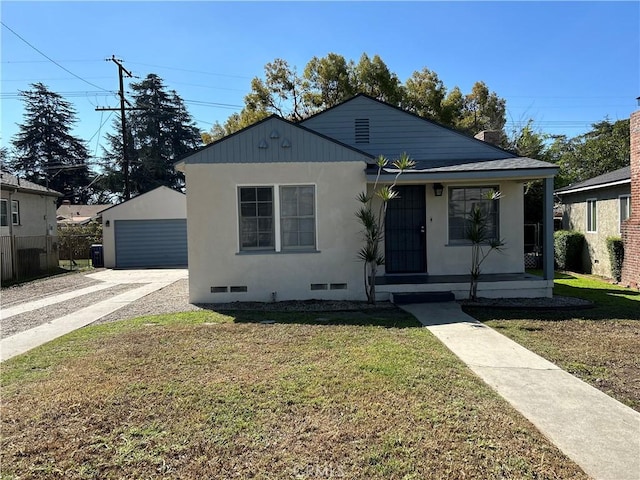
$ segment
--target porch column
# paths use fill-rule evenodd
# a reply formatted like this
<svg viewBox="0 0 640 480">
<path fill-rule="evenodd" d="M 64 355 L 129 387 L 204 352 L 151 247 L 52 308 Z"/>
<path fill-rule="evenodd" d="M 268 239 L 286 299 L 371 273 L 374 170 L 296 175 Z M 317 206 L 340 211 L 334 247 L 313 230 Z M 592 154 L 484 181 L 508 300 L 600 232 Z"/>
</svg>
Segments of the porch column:
<svg viewBox="0 0 640 480">
<path fill-rule="evenodd" d="M 543 278 L 546 280 L 552 280 L 554 277 L 554 233 L 553 210 L 554 205 L 553 188 L 553 177 L 548 177 L 543 179 L 544 190 L 543 213 Z"/>
</svg>

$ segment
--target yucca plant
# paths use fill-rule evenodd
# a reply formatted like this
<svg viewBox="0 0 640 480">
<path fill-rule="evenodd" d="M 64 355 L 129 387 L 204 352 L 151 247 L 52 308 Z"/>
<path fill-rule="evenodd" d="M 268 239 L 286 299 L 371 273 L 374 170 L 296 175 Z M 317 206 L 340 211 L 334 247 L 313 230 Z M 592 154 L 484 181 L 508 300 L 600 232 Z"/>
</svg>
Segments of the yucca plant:
<svg viewBox="0 0 640 480">
<path fill-rule="evenodd" d="M 501 252 L 505 244 L 503 240 L 494 237 L 493 231 L 490 227 L 490 212 L 485 208 L 487 204 L 477 203 L 471 209 L 468 219 L 469 221 L 466 233 L 467 238 L 471 243 L 471 253 L 472 253 L 470 274 L 471 278 L 469 294 L 469 300 L 477 301 L 477 291 L 479 279 L 481 271 L 481 266 L 484 261 L 493 250 Z M 485 200 L 495 201 L 501 199 L 501 193 L 498 191 L 491 191 L 486 195 Z"/>
<path fill-rule="evenodd" d="M 381 250 L 381 242 L 384 237 L 384 226 L 388 201 L 393 201 L 398 195 L 395 186 L 399 177 L 404 171 L 413 167 L 416 163 L 405 152 L 397 159 L 390 164 L 397 170 L 393 182 L 389 185 L 378 186 L 382 171 L 390 162 L 383 156 L 379 156 L 376 161 L 377 175 L 371 193 L 361 192 L 357 198 L 362 205 L 355 214 L 362 228 L 364 244 L 358 253 L 358 257 L 363 263 L 364 285 L 368 303 L 375 304 L 376 300 L 375 281 L 378 267 L 384 264 L 384 255 Z M 378 211 L 374 211 L 373 202 L 376 198 L 381 202 Z"/>
</svg>

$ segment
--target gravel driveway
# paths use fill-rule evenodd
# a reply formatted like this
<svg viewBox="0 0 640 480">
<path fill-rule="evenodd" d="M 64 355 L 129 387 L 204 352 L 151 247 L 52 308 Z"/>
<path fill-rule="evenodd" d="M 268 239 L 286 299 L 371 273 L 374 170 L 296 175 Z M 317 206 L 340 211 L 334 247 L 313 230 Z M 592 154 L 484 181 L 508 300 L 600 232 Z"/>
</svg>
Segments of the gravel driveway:
<svg viewBox="0 0 640 480">
<path fill-rule="evenodd" d="M 188 279 L 184 278 L 147 295 L 98 320 L 93 324 L 99 324 L 149 315 L 174 313 L 207 309 L 229 310 L 237 309 L 299 311 L 356 310 L 373 308 L 364 302 L 331 301 L 319 302 L 308 301 L 302 302 L 252 303 L 242 303 L 207 305 L 193 305 L 188 302 Z M 134 283 L 122 283 L 110 288 L 80 296 L 74 299 L 20 314 L 0 321 L 0 337 L 3 338 L 29 329 L 139 286 Z M 72 273 L 26 283 L 4 289 L 1 291 L 0 301 L 3 308 L 102 283 L 89 277 L 84 273 Z M 472 304 L 475 306 L 543 309 L 554 308 L 577 308 L 586 306 L 587 302 L 578 299 L 563 297 L 555 297 L 550 299 L 488 299 Z M 374 308 L 395 308 L 388 302 L 379 302 Z M 100 272 L 99 269 L 88 273 Z"/>
</svg>

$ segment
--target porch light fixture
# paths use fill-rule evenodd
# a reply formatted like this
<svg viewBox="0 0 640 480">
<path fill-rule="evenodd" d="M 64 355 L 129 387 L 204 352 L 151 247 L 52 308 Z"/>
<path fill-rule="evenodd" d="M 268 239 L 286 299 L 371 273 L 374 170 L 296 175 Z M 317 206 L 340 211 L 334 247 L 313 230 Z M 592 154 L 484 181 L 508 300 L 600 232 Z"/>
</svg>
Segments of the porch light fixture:
<svg viewBox="0 0 640 480">
<path fill-rule="evenodd" d="M 434 193 L 436 197 L 439 197 L 443 195 L 444 188 L 442 184 L 440 183 L 434 183 L 433 186 Z"/>
</svg>

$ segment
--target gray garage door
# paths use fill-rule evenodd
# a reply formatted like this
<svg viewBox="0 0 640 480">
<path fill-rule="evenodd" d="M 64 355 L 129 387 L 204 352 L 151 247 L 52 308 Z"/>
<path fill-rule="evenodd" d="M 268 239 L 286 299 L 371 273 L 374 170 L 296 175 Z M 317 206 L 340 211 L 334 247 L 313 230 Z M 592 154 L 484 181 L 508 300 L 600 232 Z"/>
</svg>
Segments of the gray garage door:
<svg viewBox="0 0 640 480">
<path fill-rule="evenodd" d="M 187 238 L 186 219 L 164 219 L 162 220 L 118 220 L 114 222 L 116 255 L 116 267 L 121 268 L 148 267 L 178 267 L 187 265 Z"/>
</svg>

